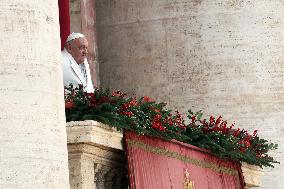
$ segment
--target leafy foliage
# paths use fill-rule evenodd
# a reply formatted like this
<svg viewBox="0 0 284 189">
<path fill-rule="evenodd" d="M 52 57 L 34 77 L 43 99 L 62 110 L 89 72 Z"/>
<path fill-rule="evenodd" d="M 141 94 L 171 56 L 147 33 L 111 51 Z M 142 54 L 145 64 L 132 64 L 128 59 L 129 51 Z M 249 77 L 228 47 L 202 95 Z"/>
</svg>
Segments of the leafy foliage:
<svg viewBox="0 0 284 189">
<path fill-rule="evenodd" d="M 267 154 L 271 150 L 277 149 L 277 144 L 270 143 L 266 140 L 259 138 L 256 129 L 253 134 L 249 134 L 246 130 L 237 128 L 237 130 L 232 123 L 229 127 L 227 121 L 223 120 L 221 116 L 217 118 L 210 116 L 209 120 L 203 119 L 201 111 L 195 113 L 189 110 L 187 117 L 190 123 L 186 124 L 183 116 L 177 111 L 173 113 L 167 109 L 165 103 L 158 103 L 146 96 L 138 99 L 131 97 L 127 97 L 126 94 L 119 91 L 112 92 L 108 89 L 96 89 L 94 93 L 85 93 L 81 88 L 75 89 L 71 86 L 65 89 L 65 103 L 66 121 L 95 120 L 115 127 L 119 130 L 131 130 L 138 134 L 147 135 L 161 138 L 166 140 L 170 140 L 174 139 L 183 142 L 205 149 L 207 149 L 217 156 L 224 159 L 231 159 L 237 161 L 241 161 L 260 166 L 269 166 L 273 167 L 273 163 L 279 163 Z"/>
</svg>

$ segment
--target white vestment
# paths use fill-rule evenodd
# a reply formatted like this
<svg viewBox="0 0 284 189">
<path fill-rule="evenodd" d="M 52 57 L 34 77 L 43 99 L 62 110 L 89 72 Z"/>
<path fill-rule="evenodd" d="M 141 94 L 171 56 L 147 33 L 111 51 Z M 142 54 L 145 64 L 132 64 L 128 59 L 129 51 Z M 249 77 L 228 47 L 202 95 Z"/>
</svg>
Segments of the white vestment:
<svg viewBox="0 0 284 189">
<path fill-rule="evenodd" d="M 69 87 L 70 83 L 71 84 L 75 87 L 78 87 L 79 85 L 83 85 L 83 87 L 84 91 L 89 93 L 94 92 L 94 89 L 93 84 L 91 78 L 89 66 L 89 65 L 86 58 L 84 62 L 85 68 L 85 74 L 83 74 L 80 67 L 76 62 L 70 53 L 69 54 L 65 48 L 61 53 L 63 68 L 63 74 L 64 86 Z"/>
</svg>

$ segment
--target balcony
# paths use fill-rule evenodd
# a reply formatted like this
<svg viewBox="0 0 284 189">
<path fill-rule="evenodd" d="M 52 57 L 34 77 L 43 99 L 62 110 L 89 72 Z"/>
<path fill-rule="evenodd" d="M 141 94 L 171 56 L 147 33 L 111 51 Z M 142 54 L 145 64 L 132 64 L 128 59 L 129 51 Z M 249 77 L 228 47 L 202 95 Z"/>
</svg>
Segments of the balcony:
<svg viewBox="0 0 284 189">
<path fill-rule="evenodd" d="M 67 127 L 69 162 L 69 169 L 70 189 L 89 189 L 93 188 L 98 189 L 123 189 L 128 188 L 126 157 L 123 148 L 123 134 L 115 129 L 101 123 L 94 121 L 78 121 L 74 122 L 68 122 Z M 261 186 L 260 176 L 263 175 L 263 171 L 259 167 L 243 163 L 242 167 L 245 183 L 247 189 Z"/>
</svg>

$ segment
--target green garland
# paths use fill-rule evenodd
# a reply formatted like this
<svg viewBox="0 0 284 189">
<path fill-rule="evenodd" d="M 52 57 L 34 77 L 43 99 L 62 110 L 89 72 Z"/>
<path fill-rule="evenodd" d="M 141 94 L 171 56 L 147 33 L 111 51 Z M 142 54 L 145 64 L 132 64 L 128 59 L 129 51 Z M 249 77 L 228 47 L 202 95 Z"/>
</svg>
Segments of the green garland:
<svg viewBox="0 0 284 189">
<path fill-rule="evenodd" d="M 229 126 L 225 120 L 220 116 L 218 118 L 210 117 L 208 121 L 202 118 L 202 111 L 194 113 L 189 110 L 187 117 L 190 123 L 186 124 L 182 115 L 177 110 L 173 115 L 172 111 L 167 109 L 165 103 L 158 103 L 146 96 L 139 99 L 128 97 L 123 93 L 119 91 L 112 92 L 108 89 L 96 89 L 94 93 L 85 93 L 82 88 L 78 89 L 73 89 L 71 85 L 70 87 L 65 89 L 65 105 L 66 121 L 95 120 L 115 127 L 119 130 L 129 130 L 139 134 L 157 137 L 167 140 L 175 139 L 201 148 L 210 150 L 216 156 L 223 159 L 229 159 L 241 162 L 246 162 L 250 164 L 254 164 L 260 166 L 269 166 L 274 167 L 272 163 L 279 163 L 267 154 L 271 150 L 277 149 L 277 144 L 270 143 L 266 140 L 259 138 L 256 130 L 252 135 L 243 129 L 236 129 L 233 124 Z"/>
</svg>

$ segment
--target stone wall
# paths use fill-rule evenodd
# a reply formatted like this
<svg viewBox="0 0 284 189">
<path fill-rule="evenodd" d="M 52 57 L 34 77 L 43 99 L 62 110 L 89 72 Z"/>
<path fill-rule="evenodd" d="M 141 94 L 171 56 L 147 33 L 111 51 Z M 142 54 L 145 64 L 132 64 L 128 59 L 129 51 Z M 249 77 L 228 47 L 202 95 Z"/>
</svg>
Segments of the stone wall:
<svg viewBox="0 0 284 189">
<path fill-rule="evenodd" d="M 68 164 L 64 113 L 63 86 L 60 59 L 60 41 L 58 15 L 58 0 L 40 1 L 1 0 L 0 5 L 0 30 L 1 36 L 0 41 L 1 45 L 0 56 L 0 129 L 0 188 L 11 189 L 19 188 L 28 189 L 38 188 L 45 189 L 65 189 L 69 188 L 68 175 Z"/>
<path fill-rule="evenodd" d="M 265 0 L 254 1 L 236 0 L 154 0 L 118 0 L 107 1 L 103 0 L 97 0 L 96 6 L 98 46 L 101 85 L 122 90 L 130 94 L 147 95 L 168 103 L 169 107 L 174 109 L 178 108 L 184 112 L 190 108 L 194 110 L 203 109 L 206 115 L 216 115 L 221 114 L 231 122 L 236 121 L 236 126 L 251 130 L 258 129 L 262 137 L 270 139 L 280 145 L 278 151 L 272 155 L 279 161 L 283 161 L 284 144 L 283 116 L 284 108 L 284 79 L 283 75 L 284 49 L 284 11 L 284 5 L 282 0 L 269 1 Z M 269 188 L 272 184 L 275 189 L 281 189 L 284 172 L 284 165 L 280 164 L 273 170 L 267 169 L 263 188 Z"/>
</svg>

